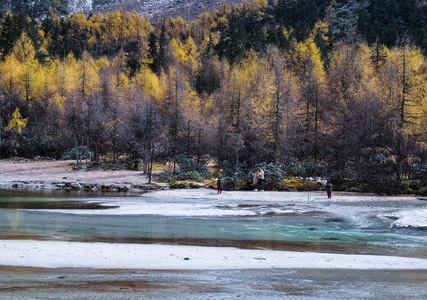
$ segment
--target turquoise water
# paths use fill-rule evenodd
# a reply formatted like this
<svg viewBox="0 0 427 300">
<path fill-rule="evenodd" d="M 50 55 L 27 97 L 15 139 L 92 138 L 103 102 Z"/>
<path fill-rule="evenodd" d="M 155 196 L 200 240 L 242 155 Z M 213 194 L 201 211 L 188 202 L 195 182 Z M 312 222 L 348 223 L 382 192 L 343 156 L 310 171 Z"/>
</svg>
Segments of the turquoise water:
<svg viewBox="0 0 427 300">
<path fill-rule="evenodd" d="M 310 204 L 311 211 L 307 214 L 307 207 L 295 205 L 293 213 L 245 215 L 229 216 L 198 216 L 194 200 L 177 199 L 163 200 L 166 209 L 173 210 L 177 203 L 186 203 L 189 210 L 193 209 L 197 213 L 183 216 L 175 215 L 150 215 L 143 212 L 130 214 L 121 212 L 110 214 L 103 213 L 112 209 L 111 202 L 116 209 L 122 202 L 131 203 L 136 207 L 142 202 L 146 207 L 159 204 L 157 200 L 111 195 L 91 197 L 87 195 L 60 193 L 22 193 L 0 192 L 0 238 L 65 240 L 76 241 L 102 241 L 148 243 L 159 242 L 168 243 L 229 246 L 256 248 L 288 249 L 305 251 L 316 250 L 331 252 L 366 253 L 389 253 L 410 256 L 427 257 L 427 236 L 425 230 L 394 228 L 390 226 L 392 220 L 378 217 L 378 213 L 382 214 L 395 211 L 403 206 L 407 207 L 425 205 L 418 203 L 382 203 L 374 208 L 372 203 L 336 203 L 327 207 Z M 276 211 L 283 204 L 283 210 L 288 209 L 288 203 L 275 204 L 270 206 Z M 298 213 L 299 209 L 306 213 Z"/>
<path fill-rule="evenodd" d="M 360 254 L 380 254 L 427 258 L 427 231 L 419 228 L 393 228 L 392 223 L 401 210 L 407 212 L 425 210 L 427 202 L 409 201 L 397 201 L 334 203 L 317 202 L 304 203 L 288 201 L 239 201 L 229 202 L 219 199 L 158 199 L 147 197 L 132 197 L 115 194 L 68 193 L 44 191 L 4 191 L 0 189 L 0 239 L 38 239 L 91 242 L 95 241 L 137 243 L 166 243 L 194 245 L 224 246 Z M 12 268 L 6 267 L 0 271 L 0 287 L 2 299 L 45 299 L 49 298 L 76 299 L 306 299 L 426 299 L 425 271 L 409 270 L 400 271 L 328 269 L 203 270 L 199 271 L 112 270 Z"/>
</svg>

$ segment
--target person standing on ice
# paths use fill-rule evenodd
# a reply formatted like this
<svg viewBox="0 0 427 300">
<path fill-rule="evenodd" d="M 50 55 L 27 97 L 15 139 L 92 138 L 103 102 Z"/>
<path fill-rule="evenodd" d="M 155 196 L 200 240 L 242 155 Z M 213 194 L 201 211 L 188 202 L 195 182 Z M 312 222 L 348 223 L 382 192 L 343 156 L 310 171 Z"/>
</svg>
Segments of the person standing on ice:
<svg viewBox="0 0 427 300">
<path fill-rule="evenodd" d="M 326 191 L 328 199 L 331 199 L 332 195 L 332 190 L 333 186 L 331 182 L 329 181 L 327 181 L 326 186 Z"/>
<path fill-rule="evenodd" d="M 262 168 L 259 168 L 257 173 L 259 188 L 260 191 L 264 191 L 264 172 Z"/>
<path fill-rule="evenodd" d="M 254 191 L 258 191 L 257 187 L 258 185 L 258 172 L 254 172 L 253 177 L 253 181 L 252 185 L 256 186 L 255 187 Z"/>
<path fill-rule="evenodd" d="M 220 176 L 217 180 L 217 194 L 222 194 L 223 188 L 223 182 Z"/>
</svg>

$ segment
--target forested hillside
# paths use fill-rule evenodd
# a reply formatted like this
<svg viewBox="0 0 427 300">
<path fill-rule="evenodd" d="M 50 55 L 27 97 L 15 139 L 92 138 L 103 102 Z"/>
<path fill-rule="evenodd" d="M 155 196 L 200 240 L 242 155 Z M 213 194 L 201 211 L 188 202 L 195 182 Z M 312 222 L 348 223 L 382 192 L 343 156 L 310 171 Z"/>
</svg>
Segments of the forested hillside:
<svg viewBox="0 0 427 300">
<path fill-rule="evenodd" d="M 187 176 L 203 176 L 203 171 L 196 168 L 208 159 L 216 160 L 225 176 L 232 178 L 235 185 L 248 179 L 249 170 L 257 165 L 264 165 L 270 188 L 281 188 L 274 184 L 286 176 L 321 176 L 333 179 L 337 187 L 348 189 L 354 187 L 381 192 L 405 192 L 409 180 L 418 187 L 426 186 L 427 104 L 427 6 L 424 1 L 326 1 L 255 0 L 241 4 L 223 4 L 218 9 L 204 12 L 193 20 L 168 17 L 159 23 L 123 9 L 109 13 L 80 14 L 64 17 L 54 8 L 42 18 L 33 18 L 27 14 L 3 11 L 0 25 L 0 158 L 13 156 L 62 158 L 79 153 L 95 160 L 101 156 L 116 161 L 124 157 L 143 161 L 148 168 L 151 161 L 164 161 L 193 163 L 187 170 Z"/>
</svg>

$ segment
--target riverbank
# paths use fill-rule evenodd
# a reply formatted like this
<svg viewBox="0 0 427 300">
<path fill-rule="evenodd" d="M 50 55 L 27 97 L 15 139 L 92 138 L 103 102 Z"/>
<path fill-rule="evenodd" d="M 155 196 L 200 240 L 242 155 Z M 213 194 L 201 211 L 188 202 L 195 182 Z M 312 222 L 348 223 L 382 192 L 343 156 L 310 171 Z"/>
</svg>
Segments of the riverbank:
<svg viewBox="0 0 427 300">
<path fill-rule="evenodd" d="M 16 158 L 12 159 L 0 160 L 0 188 L 19 189 L 43 189 L 66 190 L 104 191 L 123 192 L 144 192 L 154 189 L 162 188 L 162 184 L 152 183 L 148 184 L 148 178 L 143 171 L 90 169 L 89 171 L 85 166 L 77 166 L 75 161 L 67 160 L 63 161 L 49 160 L 32 160 Z"/>
</svg>

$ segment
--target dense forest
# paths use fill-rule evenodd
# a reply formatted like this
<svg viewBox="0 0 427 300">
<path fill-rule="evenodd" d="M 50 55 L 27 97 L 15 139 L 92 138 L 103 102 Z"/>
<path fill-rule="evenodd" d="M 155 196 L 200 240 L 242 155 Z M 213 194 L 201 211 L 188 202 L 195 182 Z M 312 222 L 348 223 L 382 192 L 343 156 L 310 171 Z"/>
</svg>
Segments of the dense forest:
<svg viewBox="0 0 427 300">
<path fill-rule="evenodd" d="M 424 188 L 427 184 L 427 2 L 418 0 L 397 1 L 255 0 L 240 5 L 224 4 L 218 10 L 202 13 L 197 19 L 168 18 L 154 24 L 147 18 L 125 11 L 102 14 L 63 16 L 61 3 L 37 14 L 31 9 L 15 11 L 3 10 L 0 23 L 0 158 L 13 157 L 87 158 L 95 162 L 101 158 L 114 162 L 126 159 L 142 163 L 149 173 L 152 161 L 169 161 L 173 172 L 185 169 L 185 176 L 195 179 L 204 177 L 206 161 L 216 161 L 223 175 L 236 187 L 250 180 L 250 171 L 261 164 L 266 169 L 267 189 L 282 189 L 280 182 L 285 177 L 321 176 L 332 179 L 338 188 L 392 193 Z"/>
</svg>

